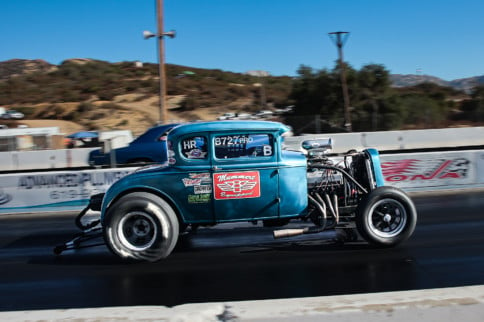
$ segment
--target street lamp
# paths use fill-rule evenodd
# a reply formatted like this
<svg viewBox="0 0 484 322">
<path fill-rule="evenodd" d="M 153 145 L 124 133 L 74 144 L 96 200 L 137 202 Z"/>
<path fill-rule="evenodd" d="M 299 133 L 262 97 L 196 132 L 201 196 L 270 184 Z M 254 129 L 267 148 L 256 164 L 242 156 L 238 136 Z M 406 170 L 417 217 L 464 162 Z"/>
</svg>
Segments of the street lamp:
<svg viewBox="0 0 484 322">
<path fill-rule="evenodd" d="M 158 38 L 158 52 L 159 74 L 159 108 L 160 110 L 159 123 L 163 124 L 167 122 L 167 114 L 165 106 L 166 87 L 165 64 L 164 41 L 164 37 L 167 36 L 171 38 L 174 38 L 176 34 L 175 31 L 163 32 L 163 7 L 162 0 L 157 0 L 157 18 L 158 28 L 156 34 L 149 31 L 143 31 L 143 35 L 144 39 L 148 39 L 154 37 Z"/>
<path fill-rule="evenodd" d="M 148 39 L 154 37 L 159 37 L 158 35 L 149 31 L 143 31 L 143 35 L 144 39 Z M 174 38 L 176 36 L 176 32 L 172 30 L 173 31 L 165 32 L 163 33 L 161 37 L 166 36 L 171 37 L 169 38 Z"/>
<path fill-rule="evenodd" d="M 350 132 L 352 131 L 352 127 L 350 111 L 350 106 L 349 97 L 346 79 L 345 67 L 343 59 L 343 47 L 349 35 L 349 32 L 337 31 L 339 32 L 330 32 L 329 35 L 334 42 L 338 49 L 338 57 L 342 87 L 344 104 L 344 126 L 347 131 Z"/>
</svg>

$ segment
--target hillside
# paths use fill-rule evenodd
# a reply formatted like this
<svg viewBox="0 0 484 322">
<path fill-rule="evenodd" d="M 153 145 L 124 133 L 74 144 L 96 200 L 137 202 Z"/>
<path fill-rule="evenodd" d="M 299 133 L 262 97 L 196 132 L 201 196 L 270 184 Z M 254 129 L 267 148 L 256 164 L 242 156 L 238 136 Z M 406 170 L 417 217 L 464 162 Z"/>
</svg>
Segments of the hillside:
<svg viewBox="0 0 484 322">
<path fill-rule="evenodd" d="M 41 60 L 15 60 L 0 62 L 0 105 L 21 111 L 26 115 L 26 119 L 21 123 L 29 126 L 40 123 L 30 120 L 55 120 L 58 125 L 60 121 L 72 122 L 87 130 L 99 130 L 130 129 L 136 136 L 159 121 L 158 67 L 154 64 L 140 64 L 135 62 L 111 63 L 89 59 L 73 59 L 65 61 L 58 66 L 51 65 Z M 174 65 L 167 65 L 167 92 L 166 103 L 169 121 L 213 120 L 227 111 L 253 113 L 263 108 L 272 109 L 287 103 L 287 96 L 291 88 L 291 79 L 287 77 L 260 77 L 221 71 L 192 68 Z M 262 98 L 266 104 L 262 105 Z"/>
<path fill-rule="evenodd" d="M 159 121 L 159 81 L 157 64 L 134 62 L 111 63 L 92 59 L 77 58 L 67 60 L 56 66 L 42 60 L 28 60 L 14 59 L 0 63 L 0 106 L 21 111 L 27 117 L 19 122 L 0 119 L 0 123 L 12 127 L 22 124 L 29 126 L 59 126 L 62 132 L 68 133 L 80 130 L 130 130 L 137 136 Z M 200 120 L 213 120 L 225 112 L 252 114 L 261 110 L 276 110 L 299 102 L 296 109 L 301 115 L 294 115 L 290 123 L 295 129 L 308 130 L 307 122 L 314 122 L 312 115 L 319 113 L 332 130 L 340 128 L 338 115 L 333 112 L 340 110 L 342 98 L 338 98 L 339 77 L 333 77 L 324 70 L 320 75 L 317 70 L 303 83 L 301 96 L 294 95 L 294 81 L 292 77 L 257 76 L 265 74 L 259 71 L 244 74 L 212 69 L 204 69 L 168 64 L 166 68 L 166 80 L 167 88 L 166 105 L 169 123 Z M 484 76 L 448 81 L 426 75 L 389 75 L 394 98 L 379 102 L 381 106 L 377 120 L 374 113 L 376 100 L 372 101 L 365 97 L 372 89 L 362 90 L 361 84 L 352 83 L 354 92 L 352 103 L 359 108 L 355 113 L 354 123 L 362 129 L 422 128 L 426 126 L 451 126 L 481 121 L 479 102 L 470 100 L 467 94 L 474 85 L 484 83 Z M 311 96 L 317 100 L 308 105 L 305 113 L 302 106 Z M 326 82 L 322 88 L 318 82 L 322 80 Z M 320 95 L 324 92 L 326 102 Z M 316 91 L 311 94 L 306 89 Z"/>
<path fill-rule="evenodd" d="M 33 118 L 28 118 L 14 122 L 10 121 L 13 127 L 22 124 L 32 127 L 49 127 L 54 126 L 59 127 L 62 133 L 70 133 L 82 130 L 102 130 L 100 131 L 129 129 L 136 135 L 143 133 L 148 128 L 156 124 L 159 117 L 159 108 L 158 97 L 152 96 L 140 100 L 140 94 L 127 94 L 114 97 L 112 101 L 107 101 L 95 100 L 81 106 L 90 106 L 89 110 L 82 113 L 84 120 L 71 121 L 65 120 L 70 118 L 70 114 L 77 113 L 80 104 L 76 102 L 70 103 L 39 104 L 31 107 L 34 114 Z M 173 110 L 178 108 L 180 100 L 185 96 L 181 95 L 179 96 L 168 96 L 167 100 L 168 114 L 169 122 L 182 122 L 198 120 L 213 120 L 220 115 L 218 108 L 204 108 L 206 109 L 190 112 L 177 112 Z"/>
<path fill-rule="evenodd" d="M 394 87 L 407 87 L 414 86 L 423 82 L 433 83 L 442 86 L 451 87 L 457 90 L 463 90 L 467 92 L 474 86 L 484 84 L 484 75 L 447 81 L 430 75 L 406 74 L 393 74 L 389 76 Z M 0 80 L 7 80 L 14 76 L 20 76 L 40 72 L 46 73 L 58 70 L 58 66 L 49 63 L 41 59 L 33 60 L 13 59 L 6 61 L 0 62 Z M 84 64 L 88 62 L 93 62 L 96 60 L 86 59 L 71 59 L 64 62 L 65 63 L 71 63 Z M 201 71 L 204 69 L 199 69 L 181 66 L 177 66 L 182 69 L 189 70 L 196 70 Z M 168 68 L 176 66 L 168 64 Z"/>
<path fill-rule="evenodd" d="M 12 77 L 17 76 L 39 72 L 49 72 L 57 70 L 57 66 L 51 64 L 43 60 L 31 60 L 15 59 L 5 61 L 0 63 L 0 80 L 7 80 Z"/>
</svg>

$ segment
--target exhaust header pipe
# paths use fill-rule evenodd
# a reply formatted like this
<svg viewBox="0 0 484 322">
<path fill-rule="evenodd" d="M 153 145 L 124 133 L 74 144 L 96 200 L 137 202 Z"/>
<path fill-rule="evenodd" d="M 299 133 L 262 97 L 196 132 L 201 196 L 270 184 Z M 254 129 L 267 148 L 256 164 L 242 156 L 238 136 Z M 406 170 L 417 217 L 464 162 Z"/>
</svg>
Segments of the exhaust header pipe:
<svg viewBox="0 0 484 322">
<path fill-rule="evenodd" d="M 308 234 L 319 233 L 323 231 L 324 231 L 324 227 L 321 227 L 314 226 L 310 227 L 302 228 L 291 229 L 287 229 L 277 230 L 273 231 L 273 235 L 274 239 L 282 238 L 287 237 L 292 237 L 304 234 Z"/>
</svg>

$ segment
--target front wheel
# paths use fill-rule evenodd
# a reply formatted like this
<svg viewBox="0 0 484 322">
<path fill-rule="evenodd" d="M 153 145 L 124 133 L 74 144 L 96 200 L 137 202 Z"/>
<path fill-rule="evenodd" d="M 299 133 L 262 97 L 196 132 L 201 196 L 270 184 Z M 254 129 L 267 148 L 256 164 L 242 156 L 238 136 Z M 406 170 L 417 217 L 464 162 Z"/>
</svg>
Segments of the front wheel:
<svg viewBox="0 0 484 322">
<path fill-rule="evenodd" d="M 179 233 L 179 224 L 175 213 L 169 204 L 161 198 L 155 195 L 144 192 L 135 192 L 123 196 L 112 205 L 107 212 L 104 223 L 104 238 L 109 249 L 115 254 L 124 259 L 132 259 L 150 261 L 156 261 L 166 257 L 171 253 L 176 244 Z"/>
<path fill-rule="evenodd" d="M 415 207 L 411 199 L 401 190 L 396 187 L 380 187 L 370 192 L 358 207 L 356 219 L 356 224 L 358 231 L 365 240 L 370 243 L 381 246 L 394 246 L 408 239 L 412 234 L 415 228 L 417 220 L 417 216 Z"/>
</svg>

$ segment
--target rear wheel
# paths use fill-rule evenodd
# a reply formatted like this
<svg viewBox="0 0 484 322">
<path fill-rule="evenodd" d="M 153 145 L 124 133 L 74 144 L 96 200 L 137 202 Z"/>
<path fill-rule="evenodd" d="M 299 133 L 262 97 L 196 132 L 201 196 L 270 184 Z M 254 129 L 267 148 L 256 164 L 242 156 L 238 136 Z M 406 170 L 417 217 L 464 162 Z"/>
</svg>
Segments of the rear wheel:
<svg viewBox="0 0 484 322">
<path fill-rule="evenodd" d="M 104 226 L 104 238 L 110 250 L 115 254 L 125 259 L 133 259 L 149 261 L 156 261 L 166 257 L 171 253 L 176 244 L 179 233 L 179 225 L 177 217 L 170 205 L 160 197 L 146 192 L 135 192 L 123 196 L 110 207 L 106 214 Z"/>
<path fill-rule="evenodd" d="M 412 201 L 402 190 L 392 187 L 379 187 L 368 194 L 367 196 L 359 206 L 356 219 L 356 223 L 358 231 L 365 240 L 372 244 L 383 246 L 394 246 L 408 239 L 412 234 L 415 228 L 417 220 L 417 216 L 415 207 Z"/>
</svg>

